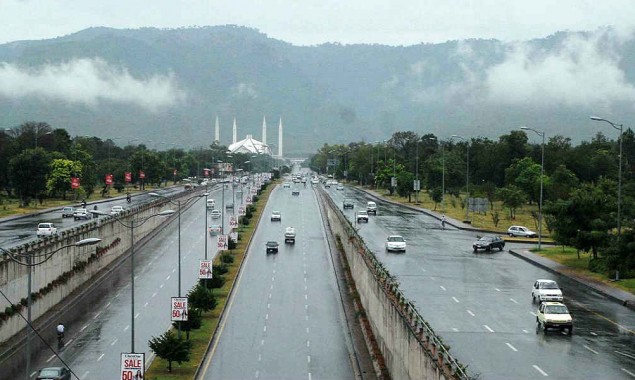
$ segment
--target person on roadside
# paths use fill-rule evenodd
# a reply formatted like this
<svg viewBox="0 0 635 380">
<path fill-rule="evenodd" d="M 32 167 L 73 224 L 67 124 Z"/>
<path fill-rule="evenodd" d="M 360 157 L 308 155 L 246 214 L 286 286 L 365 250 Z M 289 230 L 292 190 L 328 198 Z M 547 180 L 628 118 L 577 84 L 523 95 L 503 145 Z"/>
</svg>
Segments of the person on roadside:
<svg viewBox="0 0 635 380">
<path fill-rule="evenodd" d="M 446 219 L 445 215 L 442 215 L 441 221 L 442 229 L 445 229 Z"/>
</svg>

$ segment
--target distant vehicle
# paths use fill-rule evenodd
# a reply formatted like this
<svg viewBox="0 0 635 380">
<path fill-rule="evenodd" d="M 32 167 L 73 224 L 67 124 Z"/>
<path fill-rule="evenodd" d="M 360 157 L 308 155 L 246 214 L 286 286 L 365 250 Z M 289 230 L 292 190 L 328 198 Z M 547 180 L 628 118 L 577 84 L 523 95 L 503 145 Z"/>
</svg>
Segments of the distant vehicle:
<svg viewBox="0 0 635 380">
<path fill-rule="evenodd" d="M 292 190 L 292 195 L 294 196 L 298 196 L 300 195 L 300 191 L 296 189 Z"/>
<path fill-rule="evenodd" d="M 75 209 L 72 207 L 63 207 L 62 212 L 62 218 L 69 217 L 73 217 L 73 216 Z"/>
<path fill-rule="evenodd" d="M 324 184 L 324 188 L 330 188 L 331 185 L 329 181 L 326 181 Z"/>
<path fill-rule="evenodd" d="M 286 182 L 283 184 L 283 188 L 289 188 L 291 187 L 290 183 Z"/>
<path fill-rule="evenodd" d="M 480 249 L 487 251 L 490 251 L 496 248 L 502 251 L 505 245 L 505 241 L 498 236 L 492 235 L 487 235 L 480 238 L 480 239 L 473 243 L 473 251 L 476 252 Z"/>
<path fill-rule="evenodd" d="M 405 252 L 406 250 L 406 242 L 404 238 L 402 236 L 398 235 L 392 235 L 388 236 L 385 243 L 385 247 L 386 251 L 390 252 L 391 251 L 398 251 Z"/>
<path fill-rule="evenodd" d="M 79 219 L 86 220 L 91 219 L 92 215 L 87 209 L 83 208 L 78 208 L 80 209 L 75 209 L 73 216 L 74 220 L 81 220 Z"/>
<path fill-rule="evenodd" d="M 211 235 L 217 235 L 221 233 L 222 232 L 222 228 L 221 225 L 215 224 L 213 224 L 209 226 L 208 230 Z"/>
<path fill-rule="evenodd" d="M 358 223 L 363 222 L 369 223 L 368 222 L 368 212 L 364 210 L 359 210 L 356 215 L 356 219 Z"/>
<path fill-rule="evenodd" d="M 537 329 L 541 329 L 546 333 L 548 329 L 553 328 L 553 329 L 566 330 L 569 335 L 572 335 L 573 325 L 573 321 L 566 306 L 560 302 L 545 302 L 540 304 L 537 313 L 536 319 L 537 325 Z"/>
<path fill-rule="evenodd" d="M 537 237 L 537 233 L 523 226 L 510 226 L 507 232 L 509 236 L 513 237 L 517 236 L 533 238 Z"/>
<path fill-rule="evenodd" d="M 272 253 L 278 253 L 278 251 L 279 243 L 275 241 L 268 241 L 266 244 L 266 252 L 267 254 Z"/>
<path fill-rule="evenodd" d="M 215 207 L 215 200 L 213 199 L 208 199 L 206 202 L 206 207 L 209 209 L 214 209 Z"/>
<path fill-rule="evenodd" d="M 222 217 L 222 214 L 220 210 L 215 209 L 213 210 L 212 210 L 210 214 L 212 219 L 218 219 Z"/>
<path fill-rule="evenodd" d="M 339 183 L 336 187 L 336 190 L 344 190 L 344 186 L 340 184 Z"/>
<path fill-rule="evenodd" d="M 226 203 L 225 208 L 228 209 L 232 209 L 233 211 L 234 207 L 234 204 L 232 203 Z"/>
<path fill-rule="evenodd" d="M 377 211 L 377 206 L 375 202 L 371 201 L 367 202 L 367 210 L 368 214 L 371 214 L 376 215 Z"/>
<path fill-rule="evenodd" d="M 285 243 L 295 244 L 296 233 L 294 228 L 292 227 L 286 227 L 284 235 Z"/>
<path fill-rule="evenodd" d="M 39 370 L 35 380 L 71 380 L 71 372 L 67 368 L 63 367 L 46 367 L 48 368 L 43 368 Z"/>
<path fill-rule="evenodd" d="M 311 181 L 312 185 L 313 183 L 314 185 L 319 183 L 319 179 L 315 178 L 314 177 Z"/>
<path fill-rule="evenodd" d="M 184 187 L 185 190 L 189 191 L 193 189 L 193 185 L 188 183 L 189 184 L 185 184 Z"/>
<path fill-rule="evenodd" d="M 343 201 L 343 208 L 345 209 L 350 208 L 354 208 L 354 203 L 351 199 L 347 198 L 346 197 Z"/>
<path fill-rule="evenodd" d="M 539 279 L 535 281 L 532 290 L 532 302 L 537 302 L 539 303 L 549 301 L 554 301 L 559 302 L 563 301 L 563 294 L 556 281 L 545 279 Z"/>
<path fill-rule="evenodd" d="M 39 223 L 37 228 L 37 232 L 36 233 L 38 237 L 43 236 L 49 236 L 56 235 L 58 234 L 58 230 L 53 223 Z"/>
<path fill-rule="evenodd" d="M 117 215 L 125 211 L 123 207 L 121 206 L 113 206 L 112 205 L 110 214 L 113 215 Z"/>
<path fill-rule="evenodd" d="M 281 215 L 280 211 L 273 211 L 271 214 L 271 221 L 281 221 Z"/>
</svg>

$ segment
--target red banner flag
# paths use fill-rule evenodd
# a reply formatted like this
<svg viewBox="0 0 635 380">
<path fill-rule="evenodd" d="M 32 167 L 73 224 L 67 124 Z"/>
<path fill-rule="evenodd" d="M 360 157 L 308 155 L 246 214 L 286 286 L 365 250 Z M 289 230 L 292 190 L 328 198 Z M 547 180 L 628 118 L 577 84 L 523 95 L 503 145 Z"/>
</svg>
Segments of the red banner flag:
<svg viewBox="0 0 635 380">
<path fill-rule="evenodd" d="M 128 183 L 132 182 L 132 177 L 131 172 L 125 172 L 125 182 Z"/>
<path fill-rule="evenodd" d="M 144 171 L 141 171 L 140 169 L 139 174 L 139 178 L 141 179 L 145 179 L 145 175 Z"/>
<path fill-rule="evenodd" d="M 105 177 L 105 184 L 108 185 L 112 185 L 113 183 L 113 175 L 111 174 L 107 174 Z"/>
<path fill-rule="evenodd" d="M 76 189 L 80 188 L 80 179 L 77 177 L 71 177 L 71 187 L 72 189 Z"/>
</svg>

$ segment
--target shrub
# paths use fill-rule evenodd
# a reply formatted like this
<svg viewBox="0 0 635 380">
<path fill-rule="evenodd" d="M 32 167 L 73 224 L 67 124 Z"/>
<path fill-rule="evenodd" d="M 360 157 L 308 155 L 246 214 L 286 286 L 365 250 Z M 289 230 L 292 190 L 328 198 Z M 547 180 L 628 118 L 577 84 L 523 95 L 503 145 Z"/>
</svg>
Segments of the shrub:
<svg viewBox="0 0 635 380">
<path fill-rule="evenodd" d="M 223 263 L 230 264 L 234 262 L 234 258 L 231 254 L 226 252 L 221 255 L 221 260 Z"/>
<path fill-rule="evenodd" d="M 249 217 L 245 216 L 244 215 L 241 219 L 241 223 L 246 226 L 249 225 L 251 219 Z"/>
<path fill-rule="evenodd" d="M 228 249 L 233 250 L 231 249 L 236 249 L 237 245 L 236 241 L 231 238 L 228 238 Z"/>
</svg>

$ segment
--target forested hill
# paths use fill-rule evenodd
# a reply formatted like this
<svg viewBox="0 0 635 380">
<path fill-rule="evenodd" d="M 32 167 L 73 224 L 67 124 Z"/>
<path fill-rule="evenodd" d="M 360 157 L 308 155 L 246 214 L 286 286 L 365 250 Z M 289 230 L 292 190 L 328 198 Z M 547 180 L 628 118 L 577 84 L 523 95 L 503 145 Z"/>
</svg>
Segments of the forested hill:
<svg viewBox="0 0 635 380">
<path fill-rule="evenodd" d="M 273 39 L 254 29 L 231 26 L 172 29 L 147 28 L 135 30 L 92 28 L 67 36 L 41 41 L 21 41 L 0 45 L 0 125 L 14 126 L 29 120 L 45 122 L 78 135 L 92 135 L 104 138 L 120 137 L 119 145 L 134 138 L 194 147 L 211 144 L 215 116 L 220 116 L 222 144 L 230 144 L 232 118 L 237 117 L 239 139 L 250 133 L 260 140 L 263 115 L 268 119 L 268 142 L 277 142 L 277 127 L 280 116 L 285 129 L 285 154 L 309 154 L 324 143 L 386 140 L 396 131 L 412 130 L 420 134 L 432 133 L 446 139 L 452 134 L 495 138 L 523 124 L 548 131 L 549 135 L 559 134 L 585 141 L 605 128 L 587 120 L 594 113 L 628 123 L 634 117 L 635 91 L 635 47 L 632 37 L 606 30 L 584 33 L 559 33 L 544 39 L 508 44 L 493 40 L 473 40 L 403 46 L 326 44 L 304 47 Z"/>
</svg>

